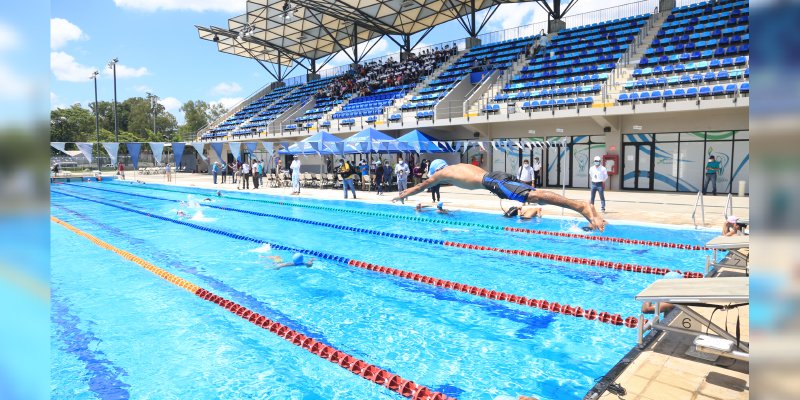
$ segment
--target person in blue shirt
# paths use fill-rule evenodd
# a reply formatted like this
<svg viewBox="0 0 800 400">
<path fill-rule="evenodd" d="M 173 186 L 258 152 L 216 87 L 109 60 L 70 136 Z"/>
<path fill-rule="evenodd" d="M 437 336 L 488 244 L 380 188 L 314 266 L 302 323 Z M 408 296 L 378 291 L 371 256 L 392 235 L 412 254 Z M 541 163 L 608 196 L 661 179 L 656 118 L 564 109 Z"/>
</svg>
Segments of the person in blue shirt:
<svg viewBox="0 0 800 400">
<path fill-rule="evenodd" d="M 369 167 L 365 160 L 361 160 L 361 161 L 358 167 L 359 170 L 361 175 L 364 176 L 368 176 L 369 174 Z"/>
<path fill-rule="evenodd" d="M 703 194 L 706 194 L 708 191 L 708 186 L 711 182 L 713 191 L 713 195 L 716 196 L 717 192 L 717 187 L 716 182 L 718 173 L 721 169 L 720 166 L 720 162 L 716 161 L 715 156 L 710 154 L 705 169 L 705 176 L 703 190 Z"/>
</svg>

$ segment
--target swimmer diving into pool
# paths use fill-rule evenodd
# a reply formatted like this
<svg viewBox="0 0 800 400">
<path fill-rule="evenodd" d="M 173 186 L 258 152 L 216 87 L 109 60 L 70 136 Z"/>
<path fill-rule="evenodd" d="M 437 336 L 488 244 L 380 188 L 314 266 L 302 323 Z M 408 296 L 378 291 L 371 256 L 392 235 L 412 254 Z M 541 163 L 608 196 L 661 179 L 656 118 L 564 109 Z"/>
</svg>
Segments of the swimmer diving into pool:
<svg viewBox="0 0 800 400">
<path fill-rule="evenodd" d="M 589 222 L 591 229 L 604 230 L 605 222 L 590 203 L 566 198 L 550 191 L 538 190 L 517 180 L 513 175 L 502 172 L 488 172 L 477 166 L 462 163 L 450 166 L 443 160 L 437 159 L 431 162 L 427 179 L 413 187 L 400 192 L 392 201 L 403 200 L 408 197 L 421 192 L 429 187 L 446 183 L 468 190 L 487 189 L 502 199 L 508 199 L 545 205 L 551 204 L 576 211 L 585 217 Z"/>
</svg>

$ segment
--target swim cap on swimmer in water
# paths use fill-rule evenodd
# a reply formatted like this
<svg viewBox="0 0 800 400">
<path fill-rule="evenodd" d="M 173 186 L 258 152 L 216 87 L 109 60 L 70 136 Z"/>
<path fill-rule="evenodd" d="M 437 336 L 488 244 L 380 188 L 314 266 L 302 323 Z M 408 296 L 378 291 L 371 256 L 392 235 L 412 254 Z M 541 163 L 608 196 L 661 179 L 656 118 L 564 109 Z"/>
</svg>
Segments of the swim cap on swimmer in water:
<svg viewBox="0 0 800 400">
<path fill-rule="evenodd" d="M 303 258 L 304 260 L 303 254 L 299 253 L 295 253 L 292 258 L 293 263 L 297 265 L 298 264 L 303 264 Z"/>
<path fill-rule="evenodd" d="M 443 168 L 447 166 L 447 162 L 441 159 L 436 159 L 432 161 L 431 162 L 429 168 L 428 175 L 430 176 L 434 175 L 434 173 Z"/>
<path fill-rule="evenodd" d="M 443 208 L 443 202 L 438 202 L 437 204 L 437 208 L 440 210 L 444 209 Z"/>
</svg>

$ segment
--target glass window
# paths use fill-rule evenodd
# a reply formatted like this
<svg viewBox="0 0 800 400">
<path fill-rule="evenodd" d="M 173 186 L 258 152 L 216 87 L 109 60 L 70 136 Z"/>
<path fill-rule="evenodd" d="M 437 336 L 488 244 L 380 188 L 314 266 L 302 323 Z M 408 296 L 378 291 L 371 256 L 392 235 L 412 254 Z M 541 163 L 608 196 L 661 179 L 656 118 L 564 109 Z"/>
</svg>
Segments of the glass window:
<svg viewBox="0 0 800 400">
<path fill-rule="evenodd" d="M 744 139 L 749 139 L 750 138 L 749 131 L 737 131 L 735 134 L 735 139 L 739 140 Z"/>
<path fill-rule="evenodd" d="M 672 142 L 670 143 L 658 143 L 655 147 L 654 174 L 653 176 L 654 180 L 653 186 L 654 190 L 675 191 L 678 185 L 678 143 Z"/>
<path fill-rule="evenodd" d="M 681 133 L 680 136 L 680 140 L 683 141 L 696 141 L 700 140 L 701 141 L 705 140 L 705 132 L 690 132 L 686 133 Z"/>
<path fill-rule="evenodd" d="M 656 133 L 655 138 L 657 142 L 675 142 L 679 140 L 680 134 L 676 133 L 667 133 L 665 134 L 657 134 Z"/>
<path fill-rule="evenodd" d="M 731 165 L 732 177 L 731 179 L 732 183 L 732 193 L 738 193 L 738 189 L 739 181 L 745 180 L 744 181 L 749 182 L 749 141 L 738 141 L 734 143 L 733 161 Z M 745 186 L 745 192 L 749 194 L 749 187 Z"/>
<path fill-rule="evenodd" d="M 680 145 L 680 151 L 678 159 L 679 163 L 678 168 L 678 191 L 696 192 L 700 190 L 702 186 L 705 162 L 704 146 L 704 142 L 682 142 Z"/>
<path fill-rule="evenodd" d="M 729 141 L 733 140 L 734 131 L 722 131 L 720 132 L 707 132 L 706 136 L 708 141 Z"/>
</svg>

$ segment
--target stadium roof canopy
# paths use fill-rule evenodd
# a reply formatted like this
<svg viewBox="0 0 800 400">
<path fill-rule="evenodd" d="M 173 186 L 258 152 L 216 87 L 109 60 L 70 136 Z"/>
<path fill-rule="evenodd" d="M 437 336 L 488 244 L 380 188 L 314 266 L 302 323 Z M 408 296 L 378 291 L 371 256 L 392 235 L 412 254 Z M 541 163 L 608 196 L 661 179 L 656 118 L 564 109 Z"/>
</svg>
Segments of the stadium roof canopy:
<svg viewBox="0 0 800 400">
<path fill-rule="evenodd" d="M 471 37 L 477 36 L 500 4 L 524 2 L 527 0 L 250 0 L 246 4 L 246 13 L 229 19 L 227 28 L 197 26 L 200 38 L 216 42 L 219 51 L 254 59 L 276 65 L 278 69 L 277 76 L 266 68 L 278 81 L 290 72 L 281 68 L 300 65 L 311 72 L 319 71 L 316 61 L 328 57 L 324 64 L 341 51 L 353 47 L 352 54 L 344 52 L 354 62 L 360 62 L 370 49 L 363 51 L 360 58 L 354 46 L 384 36 L 395 42 L 403 51 L 410 51 L 437 25 L 456 19 Z M 561 0 L 552 0 L 553 8 L 544 0 L 528 0 L 538 2 L 550 15 L 565 13 L 578 0 L 571 0 L 561 13 Z M 479 22 L 474 14 L 483 10 L 488 10 Z M 411 35 L 423 33 L 412 46 Z M 309 65 L 301 64 L 305 60 Z"/>
</svg>

